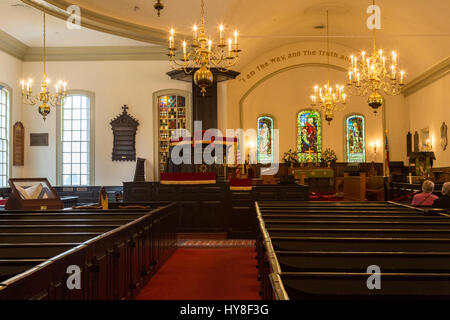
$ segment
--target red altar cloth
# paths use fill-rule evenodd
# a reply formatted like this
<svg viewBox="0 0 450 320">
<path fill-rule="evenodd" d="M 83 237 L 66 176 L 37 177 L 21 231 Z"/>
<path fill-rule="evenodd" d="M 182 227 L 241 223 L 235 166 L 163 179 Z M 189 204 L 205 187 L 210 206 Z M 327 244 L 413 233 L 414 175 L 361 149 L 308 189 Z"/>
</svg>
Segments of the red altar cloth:
<svg viewBox="0 0 450 320">
<path fill-rule="evenodd" d="M 200 172 L 198 173 L 161 173 L 161 184 L 216 184 L 216 173 L 204 173 Z"/>
<path fill-rule="evenodd" d="M 252 179 L 230 179 L 229 184 L 230 182 L 230 190 L 252 190 Z"/>
</svg>

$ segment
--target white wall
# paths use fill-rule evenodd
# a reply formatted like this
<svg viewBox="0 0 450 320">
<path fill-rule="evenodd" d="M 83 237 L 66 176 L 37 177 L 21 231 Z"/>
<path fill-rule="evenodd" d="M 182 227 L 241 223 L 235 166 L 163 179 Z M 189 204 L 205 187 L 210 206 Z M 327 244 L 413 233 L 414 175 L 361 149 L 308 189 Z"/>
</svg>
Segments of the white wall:
<svg viewBox="0 0 450 320">
<path fill-rule="evenodd" d="M 450 166 L 450 144 L 444 152 L 440 142 L 440 128 L 443 122 L 450 127 L 450 110 L 448 105 L 450 101 L 450 75 L 448 75 L 406 97 L 406 106 L 409 110 L 409 129 L 413 137 L 416 130 L 419 134 L 419 143 L 420 141 L 421 129 L 429 127 L 430 136 L 434 140 L 433 151 L 435 152 L 436 160 L 433 167 L 446 167 Z"/>
<path fill-rule="evenodd" d="M 16 121 L 21 121 L 22 109 L 20 86 L 19 86 L 22 74 L 22 62 L 19 60 L 1 51 L 0 52 L 0 83 L 5 84 L 12 90 L 11 103 L 10 117 L 11 129 Z M 21 176 L 23 167 L 19 166 L 12 166 L 12 143 L 10 143 L 10 148 L 11 150 L 10 155 L 10 160 L 11 168 L 10 177 Z"/>
<path fill-rule="evenodd" d="M 191 91 L 189 83 L 172 80 L 165 73 L 170 70 L 168 63 L 152 61 L 97 61 L 93 62 L 48 62 L 47 70 L 48 78 L 55 80 L 62 79 L 68 81 L 68 89 L 81 90 L 87 90 L 95 93 L 95 185 L 121 185 L 123 181 L 129 181 L 133 179 L 136 162 L 119 162 L 111 160 L 113 138 L 110 121 L 122 112 L 121 106 L 126 104 L 131 108 L 127 111 L 138 120 L 140 124 L 137 131 L 136 142 L 137 156 L 147 159 L 146 166 L 147 180 L 153 180 L 153 109 L 152 92 L 164 89 L 179 89 Z M 56 112 L 54 108 L 45 122 L 37 111 L 37 107 L 24 106 L 23 121 L 27 134 L 25 154 L 25 166 L 22 175 L 26 177 L 47 177 L 51 183 L 56 184 Z M 39 89 L 36 85 L 41 81 L 42 63 L 23 63 L 23 73 L 25 78 L 33 77 L 35 85 L 34 91 Z M 49 147 L 29 147 L 29 132 L 36 133 L 49 133 Z"/>
</svg>

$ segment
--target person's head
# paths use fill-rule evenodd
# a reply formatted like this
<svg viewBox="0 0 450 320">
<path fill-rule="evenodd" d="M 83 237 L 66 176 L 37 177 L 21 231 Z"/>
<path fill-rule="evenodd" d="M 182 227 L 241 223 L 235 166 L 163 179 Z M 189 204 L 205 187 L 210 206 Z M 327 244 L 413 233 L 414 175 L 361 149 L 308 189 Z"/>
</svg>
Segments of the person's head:
<svg viewBox="0 0 450 320">
<path fill-rule="evenodd" d="M 445 195 L 450 196 L 450 182 L 447 182 L 443 184 L 442 189 L 442 195 Z"/>
<path fill-rule="evenodd" d="M 434 183 L 431 181 L 429 180 L 427 180 L 423 182 L 422 187 L 422 191 L 426 193 L 432 193 L 434 190 Z"/>
</svg>

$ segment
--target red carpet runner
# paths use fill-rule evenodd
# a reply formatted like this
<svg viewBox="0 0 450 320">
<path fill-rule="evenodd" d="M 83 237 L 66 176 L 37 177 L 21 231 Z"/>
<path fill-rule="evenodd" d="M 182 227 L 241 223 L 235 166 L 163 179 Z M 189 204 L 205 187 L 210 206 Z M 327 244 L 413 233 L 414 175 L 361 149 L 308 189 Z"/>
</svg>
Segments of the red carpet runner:
<svg viewBox="0 0 450 320">
<path fill-rule="evenodd" d="M 200 249 L 180 248 L 173 255 L 161 268 L 145 287 L 141 291 L 136 299 L 141 300 L 255 300 L 260 299 L 258 292 L 260 288 L 257 278 L 256 262 L 254 248 L 228 248 Z"/>
</svg>

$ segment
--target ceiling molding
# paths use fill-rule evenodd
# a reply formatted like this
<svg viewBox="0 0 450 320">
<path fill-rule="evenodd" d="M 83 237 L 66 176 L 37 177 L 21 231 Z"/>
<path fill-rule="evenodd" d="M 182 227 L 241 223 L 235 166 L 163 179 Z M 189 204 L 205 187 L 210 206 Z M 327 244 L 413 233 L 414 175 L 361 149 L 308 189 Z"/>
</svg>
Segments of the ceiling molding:
<svg viewBox="0 0 450 320">
<path fill-rule="evenodd" d="M 103 47 L 51 47 L 47 48 L 46 57 L 48 61 L 113 61 L 118 60 L 122 61 L 126 60 L 130 61 L 157 60 L 163 60 L 168 61 L 167 54 L 167 48 L 160 46 L 147 46 L 143 47 L 139 46 L 125 46 L 121 47 L 117 46 L 107 46 Z M 27 50 L 23 60 L 27 62 L 35 62 L 43 60 L 43 48 L 32 47 Z"/>
<path fill-rule="evenodd" d="M 417 77 L 407 84 L 403 90 L 403 94 L 405 97 L 409 96 L 425 87 L 438 80 L 450 73 L 450 57 L 447 58 L 435 65 L 430 68 L 419 76 Z"/>
<path fill-rule="evenodd" d="M 81 26 L 98 31 L 135 40 L 152 44 L 167 45 L 167 31 L 131 23 L 94 12 L 86 9 L 81 8 Z M 70 2 L 63 0 L 20 0 L 24 3 L 58 18 L 65 20 L 69 17 L 69 13 L 65 10 L 72 4 Z"/>
<path fill-rule="evenodd" d="M 7 53 L 20 60 L 24 59 L 25 54 L 29 48 L 29 47 L 17 39 L 13 37 L 7 33 L 1 30 L 0 31 L 0 50 L 1 50 Z"/>
</svg>

